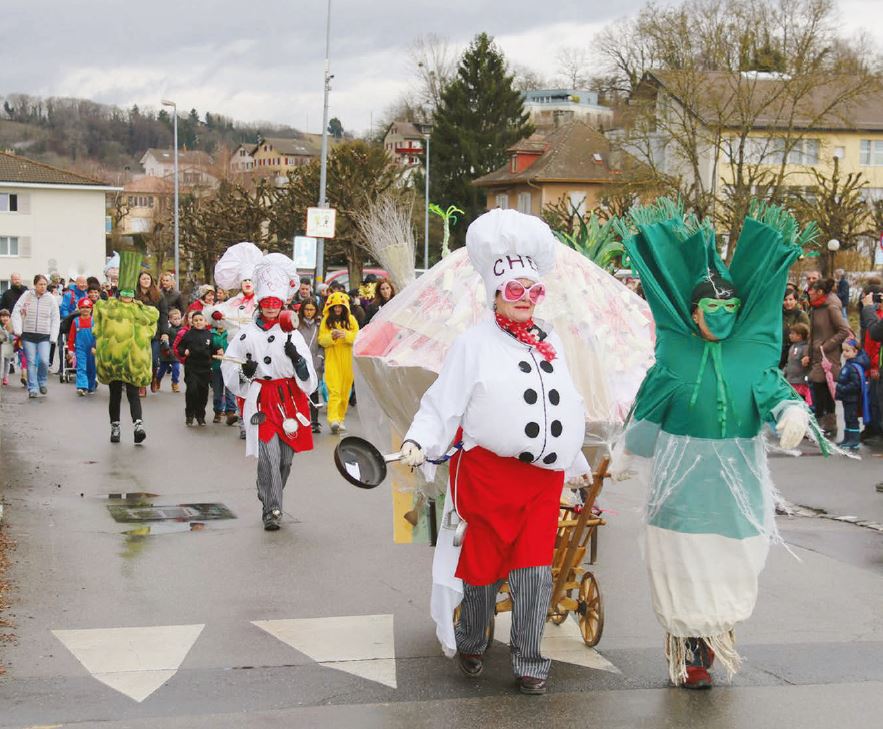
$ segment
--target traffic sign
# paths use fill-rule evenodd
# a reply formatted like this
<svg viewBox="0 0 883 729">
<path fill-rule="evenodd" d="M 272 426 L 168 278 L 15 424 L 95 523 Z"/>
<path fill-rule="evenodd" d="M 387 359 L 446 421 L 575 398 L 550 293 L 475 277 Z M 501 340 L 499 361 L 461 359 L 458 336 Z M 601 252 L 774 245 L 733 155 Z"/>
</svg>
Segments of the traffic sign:
<svg viewBox="0 0 883 729">
<path fill-rule="evenodd" d="M 293 258 L 295 265 L 298 269 L 308 269 L 312 270 L 316 268 L 316 259 L 317 239 L 313 237 L 301 236 L 295 236 L 294 241 L 294 253 Z"/>
<path fill-rule="evenodd" d="M 324 208 L 312 207 L 307 209 L 307 219 L 306 230 L 307 236 L 314 238 L 320 238 L 333 239 L 335 236 L 336 210 L 332 208 Z"/>
</svg>

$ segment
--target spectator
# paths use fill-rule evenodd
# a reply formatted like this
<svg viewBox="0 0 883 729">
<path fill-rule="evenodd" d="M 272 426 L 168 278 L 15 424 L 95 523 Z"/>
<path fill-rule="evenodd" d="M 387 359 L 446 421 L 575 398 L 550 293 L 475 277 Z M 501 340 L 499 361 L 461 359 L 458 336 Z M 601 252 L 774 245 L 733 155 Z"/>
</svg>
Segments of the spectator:
<svg viewBox="0 0 883 729">
<path fill-rule="evenodd" d="M 299 313 L 299 321 L 298 330 L 301 334 L 312 356 L 313 365 L 320 383 L 324 374 L 324 351 L 318 341 L 319 326 L 318 307 L 314 301 L 306 300 L 301 306 Z M 318 419 L 319 397 L 318 385 L 316 390 L 309 395 L 312 433 L 321 433 L 321 427 Z"/>
<path fill-rule="evenodd" d="M 355 318 L 359 328 L 363 327 L 366 321 L 366 310 L 362 304 L 362 300 L 357 289 L 353 289 L 348 294 L 350 302 L 350 312 Z"/>
<path fill-rule="evenodd" d="M 197 290 L 197 299 L 192 302 L 188 308 L 188 311 L 203 311 L 205 308 L 213 306 L 215 302 L 215 292 L 214 287 L 209 284 L 202 284 Z"/>
<path fill-rule="evenodd" d="M 844 423 L 844 436 L 838 447 L 855 451 L 860 445 L 859 418 L 870 419 L 868 404 L 868 394 L 865 376 L 869 363 L 867 355 L 859 349 L 859 342 L 854 339 L 848 339 L 843 343 L 842 350 L 845 361 L 837 380 L 836 399 L 843 403 Z"/>
<path fill-rule="evenodd" d="M 219 304 L 227 300 L 228 297 L 227 292 L 225 289 L 219 287 L 216 289 L 215 296 L 215 302 Z"/>
<path fill-rule="evenodd" d="M 810 331 L 808 324 L 799 322 L 791 326 L 788 336 L 789 342 L 787 353 L 787 359 L 784 370 L 784 376 L 798 394 L 802 396 L 808 405 L 812 406 L 812 396 L 807 379 L 809 372 L 809 367 L 803 364 L 804 358 L 807 353 L 807 342 Z"/>
<path fill-rule="evenodd" d="M 396 293 L 393 285 L 389 279 L 384 278 L 376 281 L 376 293 L 372 301 L 366 305 L 366 324 L 370 322 L 379 310 L 389 302 L 394 297 Z"/>
<path fill-rule="evenodd" d="M 213 355 L 217 352 L 213 346 L 212 333 L 207 327 L 206 317 L 199 311 L 194 311 L 191 316 L 192 326 L 179 341 L 177 350 L 181 353 L 185 367 L 185 421 L 187 426 L 192 426 L 194 418 L 200 427 L 206 425 L 205 416 L 212 371 Z"/>
<path fill-rule="evenodd" d="M 815 270 L 810 270 L 805 273 L 806 286 L 801 296 L 800 303 L 805 310 L 809 310 L 810 306 L 809 299 L 810 301 L 810 292 L 814 284 L 821 279 L 821 275 L 819 271 Z"/>
<path fill-rule="evenodd" d="M 836 293 L 842 304 L 842 312 L 844 320 L 848 320 L 848 307 L 850 291 L 850 286 L 844 269 L 840 268 L 834 271 L 836 286 Z"/>
<path fill-rule="evenodd" d="M 8 376 L 11 371 L 11 367 L 14 355 L 14 334 L 11 322 L 11 312 L 5 308 L 0 310 L 0 377 L 2 377 L 2 386 L 8 386 Z"/>
<path fill-rule="evenodd" d="M 152 364 L 151 391 L 155 393 L 158 389 L 158 382 L 155 376 L 159 366 L 160 349 L 162 341 L 169 341 L 165 331 L 168 325 L 167 316 L 167 310 L 163 296 L 154 282 L 153 275 L 146 271 L 142 271 L 139 276 L 134 299 L 143 304 L 158 309 L 159 317 L 154 335 L 151 341 Z M 146 388 L 142 386 L 139 390 L 139 397 L 146 397 Z"/>
<path fill-rule="evenodd" d="M 831 364 L 832 376 L 836 379 L 840 372 L 841 346 L 849 334 L 849 329 L 842 316 L 842 305 L 837 295 L 833 292 L 834 280 L 829 278 L 816 281 L 810 290 L 810 326 L 811 330 L 807 353 L 803 359 L 803 364 L 810 367 L 809 379 L 811 386 L 815 413 L 821 427 L 828 438 L 836 437 L 837 428 L 834 403 L 826 379 L 825 372 L 822 366 L 822 351 Z"/>
<path fill-rule="evenodd" d="M 319 303 L 318 297 L 313 294 L 312 285 L 310 279 L 306 277 L 300 278 L 300 284 L 299 289 L 294 299 L 295 310 L 299 311 L 301 306 L 305 303 L 310 302 L 314 303 L 318 309 Z"/>
<path fill-rule="evenodd" d="M 28 289 L 22 283 L 22 278 L 20 273 L 14 272 L 10 274 L 10 287 L 0 297 L 0 309 L 5 309 L 12 312 L 18 300 Z"/>
<path fill-rule="evenodd" d="M 226 424 L 230 426 L 236 424 L 238 420 L 238 409 L 232 392 L 225 387 L 221 367 L 221 360 L 213 356 L 211 367 L 212 372 L 213 407 L 214 411 L 213 423 L 219 423 L 226 415 Z M 212 347 L 215 353 L 223 355 L 228 345 L 228 333 L 221 320 L 215 320 L 212 326 Z"/>
<path fill-rule="evenodd" d="M 51 342 L 58 339 L 60 324 L 59 308 L 56 299 L 47 291 L 48 283 L 46 276 L 39 274 L 34 277 L 34 289 L 23 294 L 18 300 L 12 314 L 12 323 L 15 334 L 21 338 L 27 360 L 29 398 L 36 398 L 40 394 L 47 394 L 48 368 L 48 360 Z"/>
<path fill-rule="evenodd" d="M 809 317 L 805 311 L 799 306 L 795 289 L 786 289 L 783 301 L 783 328 L 782 351 L 780 362 L 780 368 L 783 368 L 789 355 L 789 348 L 792 344 L 789 340 L 789 332 L 794 325 L 800 323 L 809 327 Z"/>
<path fill-rule="evenodd" d="M 860 302 L 861 339 L 862 347 L 869 360 L 868 376 L 869 386 L 870 414 L 870 422 L 866 422 L 860 438 L 863 441 L 883 435 L 883 389 L 880 382 L 881 356 L 882 355 L 880 342 L 875 340 L 871 335 L 871 330 L 876 323 L 883 320 L 883 287 L 878 283 L 870 283 Z"/>
<path fill-rule="evenodd" d="M 166 271 L 160 276 L 159 287 L 162 296 L 166 306 L 166 310 L 169 311 L 173 308 L 177 308 L 182 313 L 185 309 L 183 296 L 175 286 L 174 273 Z"/>
</svg>

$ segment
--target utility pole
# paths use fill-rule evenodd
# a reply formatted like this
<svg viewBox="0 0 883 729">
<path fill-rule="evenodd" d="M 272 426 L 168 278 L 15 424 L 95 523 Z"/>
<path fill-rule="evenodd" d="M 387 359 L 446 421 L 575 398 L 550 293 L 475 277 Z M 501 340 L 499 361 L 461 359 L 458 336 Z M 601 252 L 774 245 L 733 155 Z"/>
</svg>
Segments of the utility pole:
<svg viewBox="0 0 883 729">
<path fill-rule="evenodd" d="M 167 100 L 162 100 L 161 105 L 172 107 L 173 111 L 173 134 L 174 156 L 174 262 L 175 284 L 181 290 L 181 283 L 179 275 L 179 171 L 177 111 L 176 102 Z"/>
<path fill-rule="evenodd" d="M 330 82 L 333 77 L 330 73 L 330 34 L 331 0 L 328 0 L 326 20 L 326 39 L 324 73 L 324 97 L 322 130 L 320 178 L 320 187 L 318 207 L 327 208 L 326 194 L 328 143 L 328 123 Z M 324 282 L 324 238 L 318 238 L 316 249 L 316 283 Z"/>
</svg>

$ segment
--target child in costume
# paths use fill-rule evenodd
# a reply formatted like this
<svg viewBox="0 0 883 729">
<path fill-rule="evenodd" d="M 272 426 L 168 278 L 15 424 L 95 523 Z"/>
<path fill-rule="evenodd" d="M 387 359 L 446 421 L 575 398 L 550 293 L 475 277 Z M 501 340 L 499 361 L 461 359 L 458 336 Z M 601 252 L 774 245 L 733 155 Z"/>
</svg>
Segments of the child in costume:
<svg viewBox="0 0 883 729">
<path fill-rule="evenodd" d="M 311 450 L 313 443 L 310 425 L 308 395 L 316 388 L 317 380 L 309 349 L 301 336 L 295 329 L 296 321 L 293 312 L 283 312 L 284 302 L 293 295 L 298 285 L 297 272 L 293 262 L 281 254 L 269 254 L 254 266 L 253 273 L 259 312 L 255 322 L 242 328 L 230 342 L 221 365 L 224 381 L 228 389 L 244 401 L 243 412 L 246 434 L 246 455 L 258 457 L 257 490 L 262 506 L 262 519 L 265 530 L 274 531 L 281 527 L 283 491 L 289 476 L 294 453 Z"/>
<path fill-rule="evenodd" d="M 835 399 L 842 402 L 844 417 L 844 436 L 838 447 L 856 451 L 860 445 L 860 431 L 859 422 L 860 417 L 866 424 L 871 421 L 870 406 L 866 374 L 870 367 L 870 361 L 866 353 L 860 349 L 857 339 L 847 339 L 842 346 L 844 364 L 837 379 Z"/>
<path fill-rule="evenodd" d="M 332 433 L 346 432 L 345 419 L 354 380 L 353 369 L 353 346 L 359 327 L 356 319 L 350 312 L 350 299 L 344 292 L 335 292 L 328 297 L 319 331 L 318 341 L 325 351 L 325 375 L 324 379 L 328 389 L 327 416 Z"/>
<path fill-rule="evenodd" d="M 132 249 L 119 252 L 119 298 L 96 302 L 93 306 L 93 331 L 96 343 L 96 369 L 98 381 L 110 387 L 109 412 L 111 427 L 110 442 L 120 443 L 120 408 L 123 389 L 125 389 L 134 428 L 134 440 L 137 445 L 147 438 L 142 419 L 142 411 L 139 389 L 150 384 L 152 377 L 152 342 L 160 312 L 157 308 L 144 305 L 134 299 L 143 254 Z"/>
<path fill-rule="evenodd" d="M 72 321 L 67 338 L 68 349 L 75 355 L 77 373 L 76 377 L 77 395 L 84 396 L 88 393 L 93 393 L 97 389 L 95 357 L 95 338 L 92 329 L 92 314 L 93 302 L 88 298 L 83 298 L 77 303 L 78 311 L 78 316 Z"/>
<path fill-rule="evenodd" d="M 669 673 L 672 683 L 689 688 L 709 688 L 712 684 L 708 669 L 716 656 L 731 674 L 740 664 L 733 630 L 751 615 L 756 601 L 758 576 L 766 560 L 770 542 L 780 542 L 774 519 L 775 491 L 766 462 L 766 448 L 760 431 L 765 423 L 775 426 L 782 449 L 791 450 L 801 442 L 808 426 L 826 454 L 829 449 L 807 407 L 779 370 L 782 332 L 782 297 L 789 269 L 814 234 L 812 227 L 800 233 L 792 216 L 780 208 L 755 204 L 743 227 L 730 268 L 718 258 L 712 229 L 688 217 L 670 200 L 661 199 L 653 206 L 632 209 L 627 223 L 618 222 L 626 249 L 640 278 L 657 327 L 656 362 L 642 383 L 624 439 L 626 454 L 651 459 L 643 544 L 655 614 L 666 632 Z"/>
<path fill-rule="evenodd" d="M 177 343 L 177 351 L 181 354 L 185 369 L 184 378 L 186 387 L 185 392 L 185 424 L 191 426 L 195 417 L 198 426 L 206 426 L 205 418 L 209 389 L 211 384 L 213 359 L 216 349 L 213 345 L 213 334 L 207 326 L 207 321 L 202 311 L 194 310 L 190 315 L 192 326 Z"/>
</svg>

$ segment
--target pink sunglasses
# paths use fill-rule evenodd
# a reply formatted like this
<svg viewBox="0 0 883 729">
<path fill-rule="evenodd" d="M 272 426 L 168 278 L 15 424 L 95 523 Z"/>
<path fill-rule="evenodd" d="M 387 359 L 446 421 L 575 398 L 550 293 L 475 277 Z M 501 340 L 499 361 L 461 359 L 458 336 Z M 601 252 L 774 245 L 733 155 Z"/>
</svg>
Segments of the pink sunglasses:
<svg viewBox="0 0 883 729">
<path fill-rule="evenodd" d="M 522 300 L 527 296 L 531 304 L 538 305 L 544 300 L 546 291 L 545 286 L 542 282 L 538 282 L 527 288 L 519 280 L 509 280 L 500 286 L 498 289 L 501 293 L 504 300 L 510 303 L 518 302 Z"/>
</svg>

